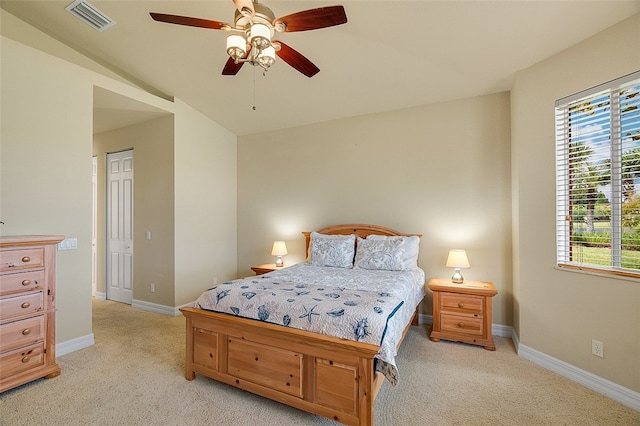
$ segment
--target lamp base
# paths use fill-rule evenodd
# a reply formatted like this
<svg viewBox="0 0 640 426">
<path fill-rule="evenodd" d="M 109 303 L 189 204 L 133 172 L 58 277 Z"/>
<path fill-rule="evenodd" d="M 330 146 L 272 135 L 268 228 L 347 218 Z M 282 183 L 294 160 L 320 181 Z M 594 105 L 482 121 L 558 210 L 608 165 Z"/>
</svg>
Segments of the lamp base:
<svg viewBox="0 0 640 426">
<path fill-rule="evenodd" d="M 275 264 L 276 267 L 282 267 L 284 266 L 283 259 L 279 256 L 278 256 L 276 261 Z"/>
<path fill-rule="evenodd" d="M 464 281 L 464 279 L 460 272 L 460 271 L 461 270 L 456 268 L 452 277 L 452 282 L 455 283 L 463 283 Z"/>
</svg>

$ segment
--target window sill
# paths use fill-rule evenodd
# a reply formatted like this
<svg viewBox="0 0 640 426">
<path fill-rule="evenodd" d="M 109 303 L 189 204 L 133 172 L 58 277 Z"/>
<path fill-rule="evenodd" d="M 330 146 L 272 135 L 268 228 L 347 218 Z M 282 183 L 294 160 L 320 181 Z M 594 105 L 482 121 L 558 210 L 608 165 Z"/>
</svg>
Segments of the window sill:
<svg viewBox="0 0 640 426">
<path fill-rule="evenodd" d="M 622 280 L 640 283 L 640 274 L 630 272 L 613 270 L 609 271 L 581 266 L 573 265 L 565 265 L 567 264 L 560 265 L 556 264 L 554 269 L 565 272 L 580 273 L 590 275 Z"/>
</svg>

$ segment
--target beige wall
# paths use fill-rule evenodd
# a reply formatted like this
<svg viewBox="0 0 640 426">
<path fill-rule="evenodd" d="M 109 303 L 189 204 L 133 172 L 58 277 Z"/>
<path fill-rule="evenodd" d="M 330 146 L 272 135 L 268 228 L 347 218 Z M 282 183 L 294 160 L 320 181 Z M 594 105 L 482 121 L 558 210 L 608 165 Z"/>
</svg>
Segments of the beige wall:
<svg viewBox="0 0 640 426">
<path fill-rule="evenodd" d="M 209 119 L 179 101 L 169 102 L 151 95 L 111 77 L 108 71 L 95 64 L 88 69 L 66 60 L 78 56 L 73 52 L 59 53 L 67 48 L 0 9 L 2 38 L 0 178 L 0 219 L 6 223 L 0 231 L 4 235 L 29 234 L 59 234 L 78 238 L 78 249 L 58 253 L 56 343 L 74 350 L 93 341 L 91 323 L 91 217 L 92 213 L 91 164 L 93 137 L 93 95 L 95 86 L 130 98 L 172 115 L 176 118 L 163 118 L 96 137 L 107 145 L 102 152 L 132 146 L 136 148 L 136 211 L 141 214 L 135 218 L 136 254 L 140 254 L 134 280 L 142 284 L 134 292 L 134 299 L 149 303 L 145 307 L 167 307 L 163 312 L 173 312 L 176 306 L 191 301 L 218 276 L 221 281 L 236 276 L 236 137 Z M 145 292 L 151 279 L 158 285 L 156 294 Z M 152 230 L 152 242 L 144 240 L 145 230 Z M 186 277 L 184 271 L 197 268 L 197 275 Z M 177 199 L 184 207 L 176 208 Z"/>
<path fill-rule="evenodd" d="M 3 37 L 1 53 L 2 69 L 1 77 L 0 188 L 1 197 L 0 218 L 5 224 L 0 231 L 4 235 L 33 234 L 60 234 L 78 239 L 78 250 L 57 252 L 56 342 L 91 334 L 91 172 L 92 88 L 89 74 L 76 71 L 75 67 L 44 54 L 27 49 L 12 40 Z"/>
<path fill-rule="evenodd" d="M 236 278 L 236 209 L 236 136 L 185 104 L 176 99 L 175 123 L 174 116 L 162 118 L 100 134 L 94 135 L 94 153 L 98 154 L 99 176 L 98 186 L 101 190 L 98 205 L 98 212 L 104 212 L 104 170 L 106 153 L 130 148 L 134 148 L 134 212 L 134 303 L 147 302 L 168 307 L 180 306 L 191 302 L 216 280 L 222 281 Z M 104 292 L 104 254 L 101 250 L 98 255 L 100 266 L 98 290 Z M 104 235 L 98 240 L 98 247 L 104 248 Z M 156 293 L 150 293 L 150 283 L 156 284 Z M 147 231 L 153 236 L 149 242 L 144 238 Z M 104 224 L 103 216 L 98 222 Z M 104 233 L 104 225 L 99 232 Z"/>
<path fill-rule="evenodd" d="M 106 268 L 105 238 L 106 226 L 106 158 L 108 153 L 130 149 L 134 150 L 134 270 L 133 299 L 168 306 L 175 306 L 174 287 L 174 148 L 174 115 L 148 121 L 144 123 L 94 135 L 93 153 L 97 156 L 97 181 L 98 195 L 97 199 L 98 225 L 97 255 L 98 261 L 97 288 L 99 292 L 105 293 Z M 150 293 L 150 283 L 156 284 L 156 293 Z M 151 231 L 152 240 L 145 240 L 146 231 Z"/>
<path fill-rule="evenodd" d="M 212 286 L 215 278 L 219 282 L 236 278 L 237 266 L 237 169 L 236 136 L 177 99 L 176 101 L 175 187 L 175 299 L 178 306 L 194 301 L 204 290 Z"/>
<path fill-rule="evenodd" d="M 516 330 L 522 344 L 635 391 L 640 391 L 640 281 L 555 270 L 555 174 L 554 103 L 557 99 L 640 69 L 640 14 L 518 74 L 512 94 L 512 127 L 514 226 L 514 289 L 516 304 Z M 593 356 L 590 351 L 592 338 L 604 342 L 604 359 Z"/>
<path fill-rule="evenodd" d="M 463 272 L 467 279 L 493 281 L 500 292 L 494 300 L 494 324 L 510 325 L 512 321 L 511 270 L 510 154 L 509 93 L 493 95 L 329 122 L 241 137 L 238 144 L 238 266 L 240 275 L 250 275 L 250 265 L 275 261 L 269 253 L 274 240 L 285 240 L 290 254 L 284 258 L 286 264 L 304 261 L 304 239 L 300 233 L 339 223 L 368 223 L 384 225 L 403 232 L 422 233 L 419 263 L 429 277 L 451 275 L 453 271 L 444 267 L 449 248 L 466 248 L 472 268 Z M 425 313 L 432 313 L 430 291 L 421 309 Z"/>
</svg>

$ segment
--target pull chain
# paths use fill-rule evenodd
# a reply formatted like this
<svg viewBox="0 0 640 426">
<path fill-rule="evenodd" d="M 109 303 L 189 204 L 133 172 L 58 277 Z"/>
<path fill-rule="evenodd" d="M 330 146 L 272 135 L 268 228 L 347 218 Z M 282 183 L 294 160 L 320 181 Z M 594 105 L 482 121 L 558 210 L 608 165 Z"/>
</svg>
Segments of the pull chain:
<svg viewBox="0 0 640 426">
<path fill-rule="evenodd" d="M 256 109 L 256 70 L 255 72 L 256 67 L 254 65 L 253 70 L 253 103 L 252 110 L 255 111 Z"/>
</svg>

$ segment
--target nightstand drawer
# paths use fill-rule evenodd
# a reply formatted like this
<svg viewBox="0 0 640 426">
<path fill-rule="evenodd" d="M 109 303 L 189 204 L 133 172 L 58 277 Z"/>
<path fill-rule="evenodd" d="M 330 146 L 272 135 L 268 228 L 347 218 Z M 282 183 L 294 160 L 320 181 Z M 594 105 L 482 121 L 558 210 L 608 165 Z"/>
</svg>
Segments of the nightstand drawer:
<svg viewBox="0 0 640 426">
<path fill-rule="evenodd" d="M 458 314 L 468 314 L 477 317 L 481 317 L 483 314 L 483 309 L 484 297 L 480 296 L 443 292 L 441 295 L 441 311 L 446 312 L 450 312 Z"/>
<path fill-rule="evenodd" d="M 453 315 L 441 313 L 441 328 L 442 332 L 462 333 L 477 336 L 484 336 L 483 321 L 482 317 L 473 317 Z"/>
</svg>

